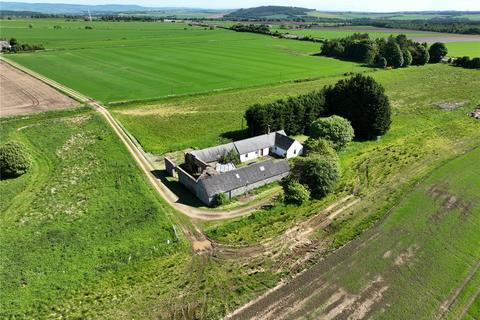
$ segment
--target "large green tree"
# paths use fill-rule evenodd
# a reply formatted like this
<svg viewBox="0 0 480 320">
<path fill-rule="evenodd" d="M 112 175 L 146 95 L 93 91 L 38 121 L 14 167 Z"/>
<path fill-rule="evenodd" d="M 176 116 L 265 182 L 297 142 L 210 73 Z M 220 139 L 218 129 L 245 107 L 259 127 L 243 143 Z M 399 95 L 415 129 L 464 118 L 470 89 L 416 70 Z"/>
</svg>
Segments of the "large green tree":
<svg viewBox="0 0 480 320">
<path fill-rule="evenodd" d="M 351 78 L 341 80 L 333 86 L 329 86 L 325 91 L 325 107 L 329 114 L 334 114 L 340 116 L 349 120 L 354 130 L 356 138 L 365 139 L 371 138 L 385 134 L 390 127 L 391 121 L 391 108 L 389 100 L 385 93 L 384 88 L 371 77 L 358 74 Z"/>
<path fill-rule="evenodd" d="M 307 186 L 310 190 L 312 196 L 316 198 L 321 198 L 333 191 L 336 186 L 340 176 L 340 172 L 337 158 L 336 159 L 318 156 L 311 156 L 295 162 L 295 166 L 293 170 L 294 174 L 297 173 L 300 183 Z"/>
<path fill-rule="evenodd" d="M 346 119 L 339 116 L 334 115 L 332 116 L 318 119 L 312 123 L 309 131 L 312 138 L 322 138 L 331 141 L 335 149 L 338 151 L 344 148 L 348 142 L 352 140 L 354 136 L 354 131 L 349 121 Z"/>
<path fill-rule="evenodd" d="M 397 68 L 402 67 L 404 63 L 404 60 L 402 51 L 400 47 L 397 43 L 393 41 L 389 41 L 385 46 L 384 50 L 383 51 L 383 55 L 386 59 L 387 61 L 387 65 L 390 66 Z"/>
<path fill-rule="evenodd" d="M 448 54 L 448 50 L 444 43 L 439 42 L 435 42 L 437 43 L 432 44 L 429 49 L 430 61 L 432 63 L 436 63 L 440 62 L 442 58 L 446 56 Z"/>
<path fill-rule="evenodd" d="M 27 151 L 26 147 L 22 144 L 18 142 L 14 141 L 10 141 L 1 146 L 0 147 L 0 179 L 13 178 L 19 176 L 27 172 L 31 165 L 31 159 Z"/>
</svg>

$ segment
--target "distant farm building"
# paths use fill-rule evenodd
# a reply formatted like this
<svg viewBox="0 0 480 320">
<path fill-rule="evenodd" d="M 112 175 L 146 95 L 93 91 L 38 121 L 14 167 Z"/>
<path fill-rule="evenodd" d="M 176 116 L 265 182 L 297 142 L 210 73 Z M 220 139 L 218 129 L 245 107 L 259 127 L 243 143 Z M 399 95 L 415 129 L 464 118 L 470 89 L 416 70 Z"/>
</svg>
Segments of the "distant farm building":
<svg viewBox="0 0 480 320">
<path fill-rule="evenodd" d="M 214 204 L 217 194 L 222 193 L 231 198 L 245 193 L 251 190 L 272 182 L 280 180 L 289 175 L 290 170 L 288 160 L 276 158 L 291 158 L 303 154 L 303 146 L 298 141 L 287 136 L 283 130 L 205 149 L 192 151 L 185 154 L 185 163 L 179 167 L 169 159 L 165 158 L 166 171 L 171 175 L 177 174 L 180 183 L 192 192 L 204 203 L 208 205 Z M 233 152 L 238 155 L 240 162 L 238 169 L 234 163 L 220 163 L 219 160 L 222 155 Z"/>
<path fill-rule="evenodd" d="M 0 43 L 0 52 L 2 52 L 6 50 L 10 50 L 11 48 L 11 46 L 9 42 L 7 41 L 1 40 Z"/>
</svg>

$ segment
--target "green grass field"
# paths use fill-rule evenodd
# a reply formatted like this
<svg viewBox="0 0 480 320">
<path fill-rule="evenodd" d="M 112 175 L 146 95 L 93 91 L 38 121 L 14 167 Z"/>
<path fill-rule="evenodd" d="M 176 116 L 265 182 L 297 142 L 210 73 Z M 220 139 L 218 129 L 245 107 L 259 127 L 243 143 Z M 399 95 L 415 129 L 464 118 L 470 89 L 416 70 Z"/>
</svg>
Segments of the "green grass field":
<svg viewBox="0 0 480 320">
<path fill-rule="evenodd" d="M 465 56 L 476 57 L 480 57 L 480 42 L 453 42 L 451 43 L 446 43 L 447 48 L 449 53 L 448 52 L 449 56 L 458 57 Z"/>
<path fill-rule="evenodd" d="M 84 110 L 43 114 L 24 118 L 2 119 L 0 123 L 1 141 L 18 140 L 27 145 L 34 160 L 33 170 L 19 178 L 0 181 L 0 229 L 0 249 L 2 256 L 0 263 L 0 318 L 20 317 L 43 318 L 50 314 L 60 315 L 70 308 L 74 314 L 83 308 L 75 305 L 75 301 L 90 297 L 93 301 L 112 298 L 100 294 L 106 294 L 111 286 L 126 284 L 127 277 L 137 277 L 141 272 L 138 266 L 161 262 L 168 257 L 187 251 L 182 239 L 176 240 L 170 219 L 171 210 L 165 207 L 150 188 L 122 145 L 97 114 Z"/>
<path fill-rule="evenodd" d="M 427 20 L 437 18 L 461 18 L 473 20 L 480 20 L 480 14 L 465 14 L 453 16 L 442 14 L 433 14 L 411 13 L 376 13 L 354 12 L 332 12 L 312 11 L 307 14 L 311 16 L 323 18 L 344 19 L 379 19 L 402 20 Z"/>
<path fill-rule="evenodd" d="M 440 36 L 445 34 L 430 32 L 426 32 L 411 30 L 403 30 L 399 33 L 397 30 L 381 29 L 369 26 L 353 26 L 349 27 L 330 27 L 315 29 L 288 29 L 272 28 L 272 31 L 276 31 L 284 33 L 287 32 L 291 34 L 306 36 L 310 36 L 321 39 L 330 39 L 346 37 L 358 32 L 364 33 L 368 32 L 371 38 L 384 38 L 393 35 L 404 34 L 408 37 L 423 36 Z"/>
<path fill-rule="evenodd" d="M 188 27 L 183 24 L 159 23 L 110 23 L 94 22 L 92 30 L 84 30 L 86 22 L 32 21 L 33 28 L 29 30 L 27 20 L 11 21 L 1 20 L 2 36 L 15 37 L 22 42 L 42 43 L 51 51 L 13 55 L 9 55 L 10 59 L 103 102 L 159 98 L 165 96 L 268 84 L 281 81 L 314 77 L 325 77 L 364 69 L 357 64 L 311 55 L 319 51 L 318 44 L 277 39 L 256 34 L 238 33 L 222 29 L 210 30 Z M 61 29 L 54 30 L 53 25 L 60 25 Z"/>
</svg>

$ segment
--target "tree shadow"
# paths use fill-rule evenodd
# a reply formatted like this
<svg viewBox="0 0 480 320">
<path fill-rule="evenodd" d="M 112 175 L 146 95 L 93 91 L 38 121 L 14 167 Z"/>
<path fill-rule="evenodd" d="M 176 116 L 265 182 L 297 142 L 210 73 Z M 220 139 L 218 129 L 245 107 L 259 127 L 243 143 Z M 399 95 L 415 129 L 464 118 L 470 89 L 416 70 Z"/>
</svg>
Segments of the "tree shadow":
<svg viewBox="0 0 480 320">
<path fill-rule="evenodd" d="M 165 170 L 154 170 L 150 172 L 158 179 L 178 197 L 178 201 L 176 202 L 189 206 L 198 208 L 203 207 L 207 206 L 204 204 L 194 195 L 185 187 L 174 178 L 170 177 Z"/>
<path fill-rule="evenodd" d="M 223 134 L 219 135 L 223 138 L 234 141 L 245 139 L 251 137 L 247 129 L 242 129 L 244 130 L 238 130 L 221 133 Z"/>
</svg>

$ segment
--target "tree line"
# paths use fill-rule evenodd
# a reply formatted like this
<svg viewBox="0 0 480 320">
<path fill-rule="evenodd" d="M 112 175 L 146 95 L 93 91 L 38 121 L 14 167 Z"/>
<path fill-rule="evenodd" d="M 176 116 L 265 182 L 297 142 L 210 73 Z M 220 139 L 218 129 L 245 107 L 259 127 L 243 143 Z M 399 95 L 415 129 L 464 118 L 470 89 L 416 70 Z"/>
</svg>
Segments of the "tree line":
<svg viewBox="0 0 480 320">
<path fill-rule="evenodd" d="M 360 62 L 377 67 L 406 67 L 410 65 L 423 65 L 429 62 L 431 58 L 427 43 L 423 43 L 415 42 L 403 35 L 391 36 L 386 39 L 384 38 L 371 39 L 368 33 L 356 33 L 352 35 L 344 38 L 325 40 L 321 48 L 321 55 Z"/>
<path fill-rule="evenodd" d="M 11 47 L 2 49 L 6 52 L 14 53 L 21 52 L 27 52 L 39 50 L 43 50 L 45 49 L 43 45 L 41 44 L 36 44 L 20 43 L 16 38 L 12 38 L 7 42 L 9 43 Z"/>
<path fill-rule="evenodd" d="M 387 67 L 407 67 L 410 65 L 424 65 L 427 63 L 438 63 L 449 53 L 444 43 L 436 42 L 429 47 L 426 43 L 421 43 L 412 41 L 402 34 L 386 38 L 371 39 L 367 33 L 363 34 L 357 33 L 347 37 L 338 39 L 326 40 L 323 44 L 321 50 L 321 55 L 365 63 L 371 66 L 384 68 Z"/>
<path fill-rule="evenodd" d="M 321 116 L 325 114 L 325 99 L 323 91 L 314 91 L 307 94 L 287 98 L 278 100 L 271 103 L 263 104 L 256 104 L 248 108 L 245 114 L 245 117 L 248 128 L 249 134 L 253 136 L 264 134 L 270 131 L 284 130 L 289 134 L 300 134 L 307 133 L 309 127 L 312 122 Z"/>
<path fill-rule="evenodd" d="M 388 131 L 391 123 L 391 112 L 389 99 L 384 92 L 384 88 L 370 76 L 356 75 L 351 78 L 342 80 L 333 86 L 327 86 L 320 90 L 287 99 L 281 99 L 271 103 L 253 105 L 246 110 L 245 117 L 250 135 L 257 135 L 264 134 L 270 131 L 284 130 L 288 135 L 311 134 L 312 123 L 320 117 L 325 117 L 336 115 L 347 119 L 351 124 L 358 139 L 368 139 L 383 135 Z"/>
</svg>

